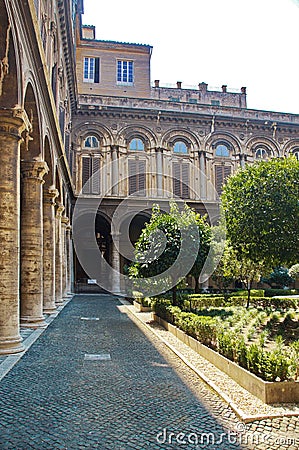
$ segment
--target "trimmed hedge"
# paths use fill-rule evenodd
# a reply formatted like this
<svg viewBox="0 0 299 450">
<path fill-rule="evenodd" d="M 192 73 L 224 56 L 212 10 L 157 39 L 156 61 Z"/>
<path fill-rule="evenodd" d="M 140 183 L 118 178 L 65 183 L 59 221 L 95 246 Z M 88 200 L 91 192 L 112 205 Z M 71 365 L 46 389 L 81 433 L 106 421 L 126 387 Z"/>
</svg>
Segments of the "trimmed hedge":
<svg viewBox="0 0 299 450">
<path fill-rule="evenodd" d="M 278 342 L 273 350 L 267 352 L 262 341 L 250 345 L 246 343 L 243 336 L 235 331 L 230 330 L 225 328 L 218 317 L 214 317 L 186 312 L 183 312 L 179 307 L 175 307 L 167 300 L 163 302 L 161 299 L 155 299 L 154 308 L 157 315 L 168 322 L 176 326 L 205 345 L 215 350 L 227 358 L 233 361 L 266 381 L 282 381 L 290 379 L 294 376 L 294 371 L 298 369 L 298 355 L 293 356 Z M 262 297 L 255 300 L 259 302 L 263 300 L 268 307 L 274 299 L 282 302 L 289 299 L 280 299 L 264 298 Z"/>
</svg>

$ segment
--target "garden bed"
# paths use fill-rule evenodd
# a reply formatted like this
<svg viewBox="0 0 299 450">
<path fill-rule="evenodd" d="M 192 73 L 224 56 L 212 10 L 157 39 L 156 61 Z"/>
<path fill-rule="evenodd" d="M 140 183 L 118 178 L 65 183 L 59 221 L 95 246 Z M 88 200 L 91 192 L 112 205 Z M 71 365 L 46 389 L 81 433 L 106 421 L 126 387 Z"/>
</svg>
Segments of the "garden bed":
<svg viewBox="0 0 299 450">
<path fill-rule="evenodd" d="M 160 318 L 157 314 L 153 313 L 153 319 L 191 348 L 218 368 L 229 376 L 241 386 L 267 404 L 282 403 L 299 403 L 299 382 L 295 381 L 271 382 L 265 381 L 221 355 L 212 349 L 204 345 L 175 326 Z"/>
</svg>

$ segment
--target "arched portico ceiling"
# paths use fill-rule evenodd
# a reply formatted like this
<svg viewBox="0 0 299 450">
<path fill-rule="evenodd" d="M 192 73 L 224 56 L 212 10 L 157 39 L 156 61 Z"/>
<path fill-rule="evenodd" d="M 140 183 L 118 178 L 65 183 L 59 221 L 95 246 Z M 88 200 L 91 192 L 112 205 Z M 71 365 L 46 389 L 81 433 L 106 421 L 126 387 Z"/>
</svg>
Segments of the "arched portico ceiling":
<svg viewBox="0 0 299 450">
<path fill-rule="evenodd" d="M 166 132 L 162 137 L 161 142 L 161 147 L 170 149 L 176 141 L 183 141 L 190 149 L 191 150 L 199 149 L 200 147 L 200 141 L 196 135 L 190 131 L 182 128 L 176 128 Z"/>
<path fill-rule="evenodd" d="M 13 41 L 14 31 L 12 28 L 4 0 L 0 0 L 0 57 L 1 61 L 0 68 L 0 107 L 5 107 L 10 108 L 20 103 L 19 95 L 19 89 L 16 58 L 15 49 Z"/>
<path fill-rule="evenodd" d="M 149 128 L 142 126 L 128 126 L 121 129 L 117 135 L 116 139 L 116 143 L 121 146 L 126 147 L 131 140 L 135 138 L 140 138 L 145 144 L 148 149 L 157 147 L 157 139 L 153 132 Z"/>
<path fill-rule="evenodd" d="M 54 162 L 53 157 L 51 152 L 51 148 L 48 136 L 45 136 L 43 150 L 44 148 L 44 159 L 47 164 L 48 168 L 49 169 L 47 174 L 45 174 L 44 179 L 45 183 L 44 184 L 44 189 L 49 189 L 54 183 Z"/>
<path fill-rule="evenodd" d="M 95 122 L 86 122 L 73 127 L 73 141 L 77 146 L 81 147 L 84 140 L 88 136 L 92 135 L 97 137 L 102 147 L 106 147 L 110 146 L 114 144 L 114 139 L 112 134 L 109 128 Z"/>
<path fill-rule="evenodd" d="M 259 147 L 263 147 L 271 152 L 271 157 L 276 157 L 280 156 L 280 154 L 278 146 L 276 142 L 270 138 L 262 136 L 259 136 L 249 139 L 246 145 L 246 153 L 250 154 L 254 154 L 258 148 Z"/>
<path fill-rule="evenodd" d="M 216 133 L 212 133 L 206 140 L 205 143 L 205 147 L 206 151 L 213 153 L 215 148 L 218 144 L 224 144 L 226 143 L 229 148 L 232 152 L 232 154 L 237 154 L 241 152 L 241 145 L 239 141 L 235 136 L 230 133 L 226 132 L 214 132 Z"/>
<path fill-rule="evenodd" d="M 31 128 L 30 132 L 23 132 L 26 134 L 23 136 L 24 140 L 21 146 L 21 159 L 26 160 L 31 160 L 38 157 L 42 159 L 42 146 L 40 128 L 40 118 L 38 105 L 36 93 L 36 89 L 34 89 L 34 84 L 30 81 L 28 81 L 25 92 L 24 103 L 24 108 L 31 124 Z"/>
</svg>

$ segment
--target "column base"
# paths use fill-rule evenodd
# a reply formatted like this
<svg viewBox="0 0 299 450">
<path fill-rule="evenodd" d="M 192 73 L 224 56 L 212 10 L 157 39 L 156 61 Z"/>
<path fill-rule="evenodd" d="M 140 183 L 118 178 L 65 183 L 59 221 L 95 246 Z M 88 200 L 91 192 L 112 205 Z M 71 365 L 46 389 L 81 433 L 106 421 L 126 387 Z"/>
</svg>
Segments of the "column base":
<svg viewBox="0 0 299 450">
<path fill-rule="evenodd" d="M 43 314 L 53 314 L 57 312 L 57 310 L 56 306 L 52 306 L 54 307 L 44 308 L 43 310 Z"/>
<path fill-rule="evenodd" d="M 9 338 L 5 339 L 5 338 L 0 339 L 0 355 L 7 355 L 12 354 L 19 353 L 25 350 L 25 348 L 22 343 L 21 344 L 22 338 L 20 337 L 16 337 L 14 338 Z"/>
<path fill-rule="evenodd" d="M 41 317 L 23 316 L 20 320 L 20 325 L 21 327 L 30 328 L 43 328 L 47 327 L 47 325 L 45 321 L 43 316 Z"/>
</svg>

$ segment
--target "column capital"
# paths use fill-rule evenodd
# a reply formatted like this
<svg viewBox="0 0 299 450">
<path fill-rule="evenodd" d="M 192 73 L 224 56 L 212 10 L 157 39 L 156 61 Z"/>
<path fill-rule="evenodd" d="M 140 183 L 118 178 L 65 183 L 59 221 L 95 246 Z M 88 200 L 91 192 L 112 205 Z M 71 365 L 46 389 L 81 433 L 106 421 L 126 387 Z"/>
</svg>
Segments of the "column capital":
<svg viewBox="0 0 299 450">
<path fill-rule="evenodd" d="M 29 132 L 31 131 L 32 127 L 31 123 L 29 119 L 25 110 L 21 106 L 17 105 L 13 108 L 0 108 L 0 133 L 10 134 L 10 135 L 14 136 L 19 139 L 23 139 L 21 135 L 25 130 Z"/>
<path fill-rule="evenodd" d="M 35 179 L 36 181 L 43 182 L 43 178 L 45 174 L 47 174 L 49 170 L 48 166 L 46 162 L 41 160 L 34 160 L 28 161 L 24 160 L 22 161 L 21 162 L 21 170 L 22 178 L 26 178 Z"/>
<path fill-rule="evenodd" d="M 62 214 L 65 208 L 63 204 L 61 203 L 56 203 L 57 206 L 56 211 L 56 217 L 60 217 L 61 219 L 62 215 Z"/>
<path fill-rule="evenodd" d="M 50 186 L 49 188 L 44 190 L 43 195 L 43 202 L 46 203 L 53 205 L 55 205 L 55 197 L 56 199 L 59 195 L 59 191 L 54 187 L 56 186 Z"/>
<path fill-rule="evenodd" d="M 61 219 L 62 224 L 65 225 L 66 228 L 69 224 L 70 222 L 70 219 L 66 216 L 62 216 Z"/>
</svg>

